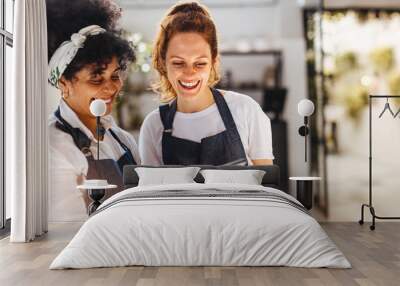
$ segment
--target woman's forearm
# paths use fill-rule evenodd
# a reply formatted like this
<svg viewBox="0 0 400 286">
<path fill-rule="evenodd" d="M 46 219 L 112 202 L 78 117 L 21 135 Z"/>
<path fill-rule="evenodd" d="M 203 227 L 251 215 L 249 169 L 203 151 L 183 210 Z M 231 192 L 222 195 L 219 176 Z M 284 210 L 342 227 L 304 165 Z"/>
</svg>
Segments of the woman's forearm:
<svg viewBox="0 0 400 286">
<path fill-rule="evenodd" d="M 255 159 L 257 160 L 252 160 L 253 165 L 273 165 L 273 159 Z"/>
</svg>

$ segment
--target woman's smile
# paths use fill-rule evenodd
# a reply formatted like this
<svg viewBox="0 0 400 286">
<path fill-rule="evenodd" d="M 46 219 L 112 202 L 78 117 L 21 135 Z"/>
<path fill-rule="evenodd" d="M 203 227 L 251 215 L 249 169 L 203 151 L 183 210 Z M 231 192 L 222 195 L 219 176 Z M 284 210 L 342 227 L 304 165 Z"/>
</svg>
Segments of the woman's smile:
<svg viewBox="0 0 400 286">
<path fill-rule="evenodd" d="M 101 99 L 107 104 L 111 104 L 113 101 L 115 97 L 116 96 L 113 96 L 106 99 L 102 98 Z"/>
<path fill-rule="evenodd" d="M 112 106 L 114 102 L 114 99 L 117 97 L 114 95 L 106 97 L 99 97 L 96 99 L 100 99 L 104 101 L 106 105 L 107 109 L 106 114 L 109 114 L 112 110 Z"/>
<path fill-rule="evenodd" d="M 181 92 L 178 92 L 182 95 L 185 95 L 185 93 L 193 94 L 197 94 L 198 92 L 198 90 L 201 85 L 201 80 L 189 81 L 182 80 L 178 80 L 178 84 L 180 88 L 179 88 Z"/>
<path fill-rule="evenodd" d="M 96 97 L 91 98 L 91 102 L 97 99 L 99 99 L 103 100 L 106 104 L 112 103 L 114 99 L 115 96 L 110 96 L 112 97 L 106 97 L 104 98 L 100 97 L 96 98 Z"/>
<path fill-rule="evenodd" d="M 197 87 L 197 86 L 200 82 L 200 80 L 196 81 L 182 81 L 180 80 L 178 81 L 183 88 L 192 89 L 196 87 Z"/>
</svg>

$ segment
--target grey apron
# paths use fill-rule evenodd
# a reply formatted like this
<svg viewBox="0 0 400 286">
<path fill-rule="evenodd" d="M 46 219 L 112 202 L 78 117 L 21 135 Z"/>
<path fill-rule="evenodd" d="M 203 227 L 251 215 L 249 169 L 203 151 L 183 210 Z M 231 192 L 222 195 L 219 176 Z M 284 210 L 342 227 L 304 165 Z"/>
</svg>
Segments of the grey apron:
<svg viewBox="0 0 400 286">
<path fill-rule="evenodd" d="M 124 154 L 116 161 L 112 159 L 105 159 L 95 160 L 90 150 L 91 140 L 78 128 L 73 127 L 61 116 L 59 107 L 54 114 L 58 120 L 56 123 L 57 128 L 71 135 L 76 146 L 85 155 L 88 162 L 88 171 L 86 179 L 102 179 L 107 180 L 109 184 L 113 184 L 119 186 L 115 189 L 107 189 L 103 200 L 102 201 L 123 190 L 122 172 L 125 165 L 137 165 L 130 150 L 118 137 L 111 128 L 104 132 L 110 132 L 111 135 L 124 150 Z M 89 205 L 90 199 L 85 191 L 84 198 L 86 209 Z"/>
<path fill-rule="evenodd" d="M 215 135 L 203 138 L 200 143 L 185 139 L 172 136 L 173 122 L 177 108 L 177 101 L 175 100 L 170 104 L 163 105 L 159 107 L 160 115 L 164 129 L 162 137 L 162 154 L 164 165 L 247 165 L 247 160 L 243 145 L 238 131 L 228 106 L 222 94 L 217 89 L 211 89 L 212 93 L 220 115 L 223 121 L 226 130 Z"/>
</svg>

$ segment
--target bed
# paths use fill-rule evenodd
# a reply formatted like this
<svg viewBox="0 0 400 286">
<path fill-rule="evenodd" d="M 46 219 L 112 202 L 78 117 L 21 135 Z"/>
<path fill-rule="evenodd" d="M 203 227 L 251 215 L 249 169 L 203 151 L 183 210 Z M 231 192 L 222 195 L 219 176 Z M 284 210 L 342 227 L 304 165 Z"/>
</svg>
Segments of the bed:
<svg viewBox="0 0 400 286">
<path fill-rule="evenodd" d="M 350 268 L 350 264 L 343 254 L 330 239 L 318 223 L 298 201 L 291 196 L 279 190 L 279 170 L 278 166 L 222 167 L 198 166 L 202 169 L 246 170 L 252 169 L 265 171 L 260 185 L 229 183 L 204 183 L 204 178 L 198 173 L 192 183 L 140 185 L 136 166 L 125 166 L 124 171 L 124 180 L 125 190 L 104 201 L 97 210 L 83 225 L 71 241 L 52 262 L 50 269 L 113 267 L 134 265 L 155 266 L 276 266 Z"/>
</svg>

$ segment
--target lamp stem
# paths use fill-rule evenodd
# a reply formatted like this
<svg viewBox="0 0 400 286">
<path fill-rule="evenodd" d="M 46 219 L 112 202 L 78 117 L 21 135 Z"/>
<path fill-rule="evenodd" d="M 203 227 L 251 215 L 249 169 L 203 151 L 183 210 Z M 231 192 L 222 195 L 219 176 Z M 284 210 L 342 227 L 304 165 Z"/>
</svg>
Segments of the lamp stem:
<svg viewBox="0 0 400 286">
<path fill-rule="evenodd" d="M 98 115 L 96 118 L 96 123 L 97 127 L 96 125 L 97 141 L 97 160 L 101 159 L 99 157 L 99 148 L 100 132 L 100 118 Z"/>
<path fill-rule="evenodd" d="M 309 131 L 308 126 L 308 117 L 306 116 L 304 116 L 305 133 L 305 137 L 304 135 L 305 141 L 305 162 L 307 162 L 307 141 L 308 129 Z"/>
<path fill-rule="evenodd" d="M 305 162 L 307 162 L 307 132 L 305 136 L 304 135 L 305 141 Z M 307 128 L 308 128 L 307 124 L 306 127 Z"/>
</svg>

